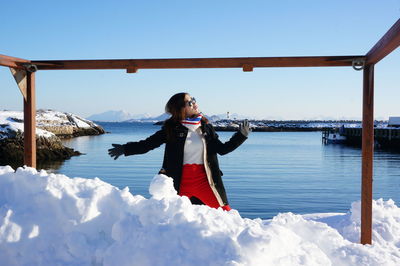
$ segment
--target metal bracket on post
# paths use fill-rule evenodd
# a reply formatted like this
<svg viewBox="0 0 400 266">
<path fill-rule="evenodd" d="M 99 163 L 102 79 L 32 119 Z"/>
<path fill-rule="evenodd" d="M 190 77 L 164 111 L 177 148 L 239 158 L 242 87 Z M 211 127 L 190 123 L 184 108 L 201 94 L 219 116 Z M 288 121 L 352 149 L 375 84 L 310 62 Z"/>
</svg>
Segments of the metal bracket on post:
<svg viewBox="0 0 400 266">
<path fill-rule="evenodd" d="M 26 64 L 22 64 L 22 65 L 26 70 L 27 71 L 32 73 L 37 71 L 38 69 L 36 65 L 27 63 Z"/>
<path fill-rule="evenodd" d="M 352 61 L 352 66 L 354 70 L 359 71 L 364 69 L 366 60 L 364 59 L 366 58 L 357 58 L 353 60 Z"/>
</svg>

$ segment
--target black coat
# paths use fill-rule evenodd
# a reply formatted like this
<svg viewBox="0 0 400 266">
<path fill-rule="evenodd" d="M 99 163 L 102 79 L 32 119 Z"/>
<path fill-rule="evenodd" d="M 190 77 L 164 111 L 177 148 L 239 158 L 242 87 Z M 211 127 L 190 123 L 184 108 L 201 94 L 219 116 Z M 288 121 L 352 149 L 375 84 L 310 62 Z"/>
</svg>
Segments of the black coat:
<svg viewBox="0 0 400 266">
<path fill-rule="evenodd" d="M 168 141 L 165 126 L 147 139 L 136 142 L 129 142 L 124 145 L 125 156 L 137 154 L 143 154 L 166 143 L 163 163 L 161 172 L 174 179 L 174 187 L 179 194 L 182 173 L 183 163 L 184 146 L 188 131 L 188 129 L 179 123 L 175 125 L 174 132 L 175 136 Z M 206 144 L 207 156 L 206 155 L 208 165 L 211 171 L 212 178 L 216 188 L 224 204 L 227 206 L 228 202 L 224 186 L 221 178 L 222 174 L 220 170 L 218 161 L 217 154 L 224 155 L 234 150 L 244 142 L 248 138 L 239 132 L 239 131 L 234 134 L 229 141 L 222 143 L 219 139 L 212 125 L 208 124 L 202 122 L 201 127 Z"/>
</svg>

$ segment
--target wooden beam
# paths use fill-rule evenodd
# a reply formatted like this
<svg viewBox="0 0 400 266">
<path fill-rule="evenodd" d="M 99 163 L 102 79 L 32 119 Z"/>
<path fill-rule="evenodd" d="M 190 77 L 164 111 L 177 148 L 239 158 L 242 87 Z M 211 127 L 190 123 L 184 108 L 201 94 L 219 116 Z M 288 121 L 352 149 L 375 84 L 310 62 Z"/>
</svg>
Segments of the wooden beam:
<svg viewBox="0 0 400 266">
<path fill-rule="evenodd" d="M 30 63 L 30 61 L 29 60 L 3 55 L 0 54 L 0 66 L 4 66 L 12 68 L 20 69 L 24 69 L 25 68 L 21 65 L 24 63 Z"/>
<path fill-rule="evenodd" d="M 393 51 L 398 47 L 400 46 L 400 18 L 375 45 L 366 55 L 367 59 L 367 64 L 375 64 L 381 60 Z"/>
<path fill-rule="evenodd" d="M 27 96 L 24 100 L 24 164 L 28 166 L 36 168 L 36 107 L 35 84 L 35 72 L 27 72 Z"/>
<path fill-rule="evenodd" d="M 244 65 L 250 65 L 254 67 L 316 67 L 339 66 L 352 66 L 352 61 L 357 58 L 364 58 L 364 56 L 326 56 L 304 57 L 253 57 L 231 58 L 193 58 L 171 59 L 119 59 L 97 60 L 48 60 L 32 61 L 32 64 L 36 65 L 39 70 L 52 70 L 63 69 L 67 70 L 102 69 L 126 69 L 128 70 L 133 68 L 138 69 L 171 69 L 194 68 L 243 68 Z"/>
<path fill-rule="evenodd" d="M 0 58 L 0 66 L 3 66 L 12 68 L 23 69 L 23 67 L 19 66 L 15 61 L 11 61 L 6 59 Z"/>
<path fill-rule="evenodd" d="M 363 110 L 362 133 L 362 174 L 361 209 L 361 244 L 372 244 L 372 204 L 373 164 L 374 142 L 374 115 L 373 117 L 374 109 L 374 65 L 368 65 L 364 67 L 363 78 Z"/>
</svg>

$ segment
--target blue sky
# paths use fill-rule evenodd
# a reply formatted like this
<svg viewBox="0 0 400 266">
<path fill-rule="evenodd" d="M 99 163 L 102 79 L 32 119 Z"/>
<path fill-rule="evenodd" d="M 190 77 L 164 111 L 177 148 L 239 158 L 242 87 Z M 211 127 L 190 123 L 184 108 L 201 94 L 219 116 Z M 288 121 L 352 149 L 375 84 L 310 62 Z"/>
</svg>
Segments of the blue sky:
<svg viewBox="0 0 400 266">
<path fill-rule="evenodd" d="M 294 1 L 239 1 L 233 0 L 165 1 L 42 1 L 0 1 L 2 20 L 0 26 L 0 54 L 30 59 L 114 59 L 159 58 L 237 57 L 361 55 L 365 54 L 400 17 L 400 0 L 356 0 L 320 1 L 314 0 Z M 169 97 L 176 92 L 187 91 L 197 98 L 202 111 L 207 114 L 238 113 L 252 117 L 276 119 L 361 118 L 362 110 L 362 71 L 356 71 L 349 67 L 330 68 L 257 68 L 252 72 L 243 72 L 239 69 L 145 70 L 141 70 L 136 74 L 127 74 L 124 70 L 37 71 L 37 107 L 72 112 L 85 117 L 109 110 L 124 110 L 133 114 L 146 113 L 159 116 L 164 110 L 164 106 Z M 375 117 L 381 119 L 400 114 L 400 48 L 375 66 Z M 22 98 L 8 68 L 0 67 L 0 109 L 22 110 Z"/>
</svg>

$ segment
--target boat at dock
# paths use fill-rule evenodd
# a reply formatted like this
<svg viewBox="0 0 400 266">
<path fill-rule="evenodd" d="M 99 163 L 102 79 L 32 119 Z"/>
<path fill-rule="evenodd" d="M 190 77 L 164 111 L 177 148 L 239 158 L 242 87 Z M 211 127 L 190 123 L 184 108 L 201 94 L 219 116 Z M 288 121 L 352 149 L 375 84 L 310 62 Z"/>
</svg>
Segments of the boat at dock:
<svg viewBox="0 0 400 266">
<path fill-rule="evenodd" d="M 323 131 L 322 134 L 322 142 L 325 144 L 346 144 L 347 139 L 346 137 L 341 135 L 339 131 L 341 130 L 336 128 L 334 129 L 328 129 Z"/>
</svg>

